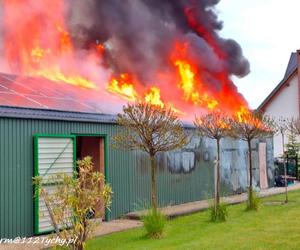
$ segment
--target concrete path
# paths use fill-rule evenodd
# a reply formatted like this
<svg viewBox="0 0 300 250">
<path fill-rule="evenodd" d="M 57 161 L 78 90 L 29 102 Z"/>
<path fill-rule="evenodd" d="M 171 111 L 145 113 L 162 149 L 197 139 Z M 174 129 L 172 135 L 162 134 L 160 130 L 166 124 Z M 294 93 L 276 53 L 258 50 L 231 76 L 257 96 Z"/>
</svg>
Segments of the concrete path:
<svg viewBox="0 0 300 250">
<path fill-rule="evenodd" d="M 118 232 L 126 230 L 133 228 L 140 227 L 143 225 L 141 221 L 137 220 L 125 219 L 117 219 L 119 220 L 115 220 L 107 222 L 102 222 L 102 224 L 97 228 L 96 229 L 93 236 L 100 236 L 113 233 L 116 232 Z"/>
<path fill-rule="evenodd" d="M 138 220 L 131 220 L 134 219 L 138 219 L 141 213 L 142 212 L 136 213 L 129 213 L 127 216 L 128 219 L 123 219 L 115 220 L 108 222 L 104 222 L 98 227 L 96 229 L 93 235 L 93 237 L 101 236 L 134 228 L 142 226 L 142 222 Z M 179 205 L 172 206 L 166 207 L 161 209 L 166 215 L 172 218 L 179 216 L 193 213 L 201 211 L 206 209 L 210 206 L 207 200 L 202 200 L 204 201 L 199 201 L 187 203 Z M 0 244 L 0 250 L 16 250 L 20 249 L 29 250 L 36 250 L 46 248 L 41 244 L 36 245 L 28 244 Z M 235 204 L 243 202 L 247 200 L 247 194 L 243 192 L 243 194 L 231 196 L 223 198 L 224 201 L 229 204 Z M 264 197 L 282 193 L 284 193 L 286 189 L 282 188 L 275 187 L 275 188 L 266 189 L 259 192 L 259 197 Z M 300 184 L 299 182 L 287 188 L 289 191 L 296 190 L 300 189 Z"/>
<path fill-rule="evenodd" d="M 178 205 L 170 206 L 161 209 L 162 212 L 167 216 L 171 218 L 173 218 L 179 216 L 193 213 L 201 211 L 207 209 L 209 206 L 209 201 L 207 200 L 203 200 L 201 201 L 191 202 Z M 243 202 L 247 200 L 247 193 L 242 193 L 244 194 L 230 196 L 226 197 L 223 198 L 224 202 L 228 203 L 229 204 L 235 204 Z M 283 193 L 285 192 L 285 188 L 281 187 L 274 187 L 268 189 L 262 190 L 259 192 L 259 196 L 262 197 Z M 142 211 L 140 212 L 134 212 L 127 214 L 127 218 L 134 219 L 139 219 L 140 215 L 146 212 Z M 293 185 L 288 187 L 288 191 L 300 189 L 300 182 L 298 182 Z"/>
</svg>

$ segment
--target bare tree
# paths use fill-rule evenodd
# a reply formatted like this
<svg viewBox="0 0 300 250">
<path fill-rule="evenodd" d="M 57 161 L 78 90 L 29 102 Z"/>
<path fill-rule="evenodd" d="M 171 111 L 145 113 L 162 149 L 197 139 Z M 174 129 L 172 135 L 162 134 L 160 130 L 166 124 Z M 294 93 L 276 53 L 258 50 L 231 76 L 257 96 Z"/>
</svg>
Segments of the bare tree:
<svg viewBox="0 0 300 250">
<path fill-rule="evenodd" d="M 296 129 L 300 129 L 300 124 L 298 124 L 297 120 L 288 120 L 290 119 L 283 117 L 279 117 L 281 118 L 273 118 L 272 121 L 272 126 L 275 133 L 279 133 L 281 135 L 282 141 L 282 153 L 283 161 L 284 173 L 285 193 L 285 203 L 288 203 L 288 199 L 287 180 L 287 168 L 285 160 L 285 134 L 287 130 L 290 130 L 296 133 L 297 133 L 298 130 Z"/>
<path fill-rule="evenodd" d="M 205 136 L 212 139 L 216 140 L 217 148 L 216 170 L 217 174 L 216 176 L 215 197 L 215 213 L 217 213 L 217 209 L 220 204 L 220 168 L 220 140 L 229 134 L 229 129 L 230 129 L 228 116 L 219 112 L 212 112 L 207 114 L 206 114 L 196 118 L 194 122 L 198 132 L 201 136 Z"/>
<path fill-rule="evenodd" d="M 156 154 L 160 152 L 164 152 L 177 149 L 184 146 L 187 142 L 187 136 L 184 131 L 183 127 L 176 114 L 171 108 L 162 107 L 142 102 L 130 104 L 123 107 L 123 113 L 117 115 L 117 123 L 123 127 L 123 131 L 114 136 L 113 141 L 113 145 L 119 148 L 125 148 L 131 150 L 135 149 L 144 151 L 149 155 L 151 163 L 151 204 L 154 211 L 157 211 L 157 186 L 156 182 L 157 176 L 157 166 L 155 158 Z"/>
<path fill-rule="evenodd" d="M 292 156 L 297 157 L 299 150 L 299 145 L 298 138 L 297 138 L 299 135 L 297 130 L 295 130 L 293 126 L 295 122 L 299 123 L 299 127 L 300 125 L 300 121 L 297 122 L 296 119 L 292 118 L 293 119 L 289 119 L 288 126 L 288 132 L 289 132 L 287 136 L 288 137 L 288 141 L 285 145 L 286 149 L 286 154 L 287 152 L 288 156 Z"/>
<path fill-rule="evenodd" d="M 252 168 L 253 170 L 252 161 L 252 154 L 251 143 L 253 139 L 269 136 L 273 133 L 272 127 L 269 125 L 270 121 L 269 117 L 264 117 L 260 114 L 250 111 L 245 113 L 244 113 L 231 119 L 231 131 L 232 135 L 242 140 L 246 141 L 248 145 L 249 167 L 249 179 L 248 202 L 248 209 L 256 209 L 253 198 L 253 182 L 252 184 L 253 175 Z"/>
<path fill-rule="evenodd" d="M 288 122 L 288 129 L 292 132 L 293 132 L 298 135 L 300 135 L 300 118 L 293 118 L 295 119 L 290 119 Z"/>
</svg>

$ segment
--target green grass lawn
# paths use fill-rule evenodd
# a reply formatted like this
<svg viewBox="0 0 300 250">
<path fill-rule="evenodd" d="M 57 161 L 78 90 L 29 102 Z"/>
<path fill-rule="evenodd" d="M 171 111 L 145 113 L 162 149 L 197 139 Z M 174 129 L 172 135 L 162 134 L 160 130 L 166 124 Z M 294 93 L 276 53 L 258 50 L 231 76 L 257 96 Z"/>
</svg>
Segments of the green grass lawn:
<svg viewBox="0 0 300 250">
<path fill-rule="evenodd" d="M 267 198 L 262 199 L 261 208 L 256 212 L 245 212 L 245 203 L 237 205 L 229 206 L 229 216 L 228 221 L 220 223 L 214 223 L 209 221 L 209 216 L 208 211 L 201 212 L 171 220 L 167 222 L 166 229 L 163 238 L 159 240 L 148 239 L 144 237 L 145 233 L 143 228 L 134 229 L 97 238 L 92 239 L 88 242 L 87 249 L 110 249 L 140 249 L 223 249 L 229 249 L 233 250 L 238 249 L 300 249 L 300 191 L 289 192 L 290 203 L 286 204 L 272 203 L 269 201 L 281 201 L 284 199 L 283 195 L 272 196 Z"/>
</svg>

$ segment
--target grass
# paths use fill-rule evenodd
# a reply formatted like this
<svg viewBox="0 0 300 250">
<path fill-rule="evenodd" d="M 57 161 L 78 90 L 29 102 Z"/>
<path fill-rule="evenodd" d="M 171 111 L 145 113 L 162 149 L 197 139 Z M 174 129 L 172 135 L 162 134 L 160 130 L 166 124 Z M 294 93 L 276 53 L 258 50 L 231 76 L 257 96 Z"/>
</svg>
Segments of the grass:
<svg viewBox="0 0 300 250">
<path fill-rule="evenodd" d="M 227 221 L 218 223 L 210 222 L 209 211 L 205 211 L 171 220 L 166 223 L 164 235 L 163 239 L 157 240 L 149 239 L 145 237 L 145 232 L 143 228 L 134 229 L 97 238 L 91 239 L 88 243 L 87 250 L 110 249 L 131 249 L 198 249 L 220 249 L 224 250 L 229 249 L 259 249 L 300 249 L 300 191 L 289 192 L 289 204 L 283 204 L 277 201 L 284 201 L 284 195 L 273 196 L 262 199 L 261 205 L 258 211 L 245 211 L 246 205 L 245 203 L 228 207 L 229 216 Z"/>
<path fill-rule="evenodd" d="M 166 222 L 166 218 L 164 214 L 163 215 L 160 211 L 156 211 L 153 209 L 149 209 L 146 215 L 142 216 L 142 220 L 145 228 L 147 232 L 146 235 L 149 238 L 154 238 L 158 239 L 162 237 L 163 232 Z"/>
</svg>

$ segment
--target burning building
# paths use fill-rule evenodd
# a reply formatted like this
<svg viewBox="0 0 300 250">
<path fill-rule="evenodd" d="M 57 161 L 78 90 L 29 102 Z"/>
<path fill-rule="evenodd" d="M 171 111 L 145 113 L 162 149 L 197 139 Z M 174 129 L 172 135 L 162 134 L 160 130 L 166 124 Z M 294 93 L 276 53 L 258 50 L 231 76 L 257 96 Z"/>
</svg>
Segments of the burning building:
<svg viewBox="0 0 300 250">
<path fill-rule="evenodd" d="M 221 38 L 218 34 L 223 25 L 217 18 L 215 10 L 216 0 L 145 1 L 141 0 L 124 1 L 112 0 L 103 1 L 57 0 L 3 0 L 1 4 L 0 71 L 0 122 L 0 237 L 26 236 L 48 232 L 51 228 L 44 204 L 38 197 L 33 200 L 32 176 L 48 174 L 47 169 L 51 166 L 50 174 L 57 172 L 72 172 L 76 159 L 88 155 L 92 156 L 98 170 L 104 173 L 106 179 L 112 186 L 114 194 L 111 212 L 106 212 L 104 220 L 117 218 L 135 209 L 135 205 L 149 198 L 147 158 L 140 152 L 119 151 L 111 148 L 109 140 L 117 131 L 114 114 L 120 111 L 123 103 L 142 100 L 156 105 L 172 107 L 184 121 L 190 122 L 195 115 L 212 110 L 238 115 L 248 111 L 248 105 L 231 80 L 232 75 L 243 77 L 249 72 L 249 63 L 243 56 L 241 48 L 234 40 Z M 162 154 L 158 158 L 159 166 L 158 195 L 160 205 L 178 204 L 212 197 L 214 181 L 213 164 L 216 151 L 213 141 L 193 135 L 194 128 L 187 124 L 186 128 L 192 136 L 191 142 L 181 150 Z M 247 185 L 247 144 L 229 139 L 222 142 L 222 178 L 224 194 L 244 191 Z M 263 139 L 253 142 L 255 181 L 258 187 L 273 186 L 272 140 Z"/>
</svg>

